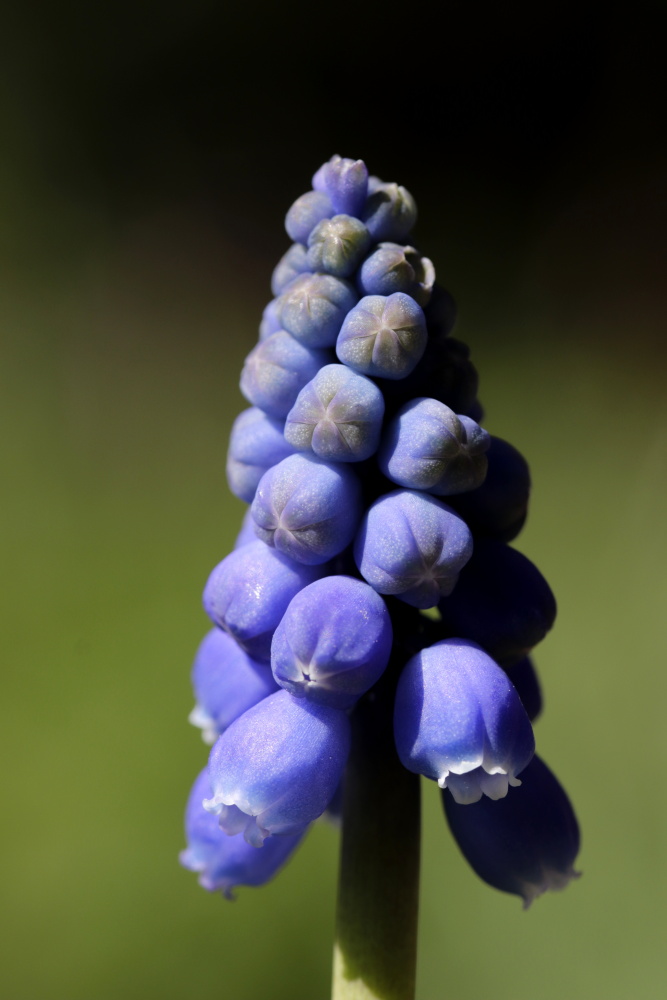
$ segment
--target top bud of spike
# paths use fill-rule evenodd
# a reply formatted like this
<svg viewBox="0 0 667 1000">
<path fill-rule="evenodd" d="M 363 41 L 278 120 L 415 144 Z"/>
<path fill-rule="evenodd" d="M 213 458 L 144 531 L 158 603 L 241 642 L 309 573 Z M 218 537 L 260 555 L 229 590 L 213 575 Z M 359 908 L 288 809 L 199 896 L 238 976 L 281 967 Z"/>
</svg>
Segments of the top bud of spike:
<svg viewBox="0 0 667 1000">
<path fill-rule="evenodd" d="M 312 184 L 315 191 L 325 193 L 331 201 L 335 214 L 343 214 L 359 217 L 365 205 L 368 187 L 368 170 L 362 160 L 355 160 L 334 155 L 328 162 L 322 165 L 313 177 Z"/>
</svg>

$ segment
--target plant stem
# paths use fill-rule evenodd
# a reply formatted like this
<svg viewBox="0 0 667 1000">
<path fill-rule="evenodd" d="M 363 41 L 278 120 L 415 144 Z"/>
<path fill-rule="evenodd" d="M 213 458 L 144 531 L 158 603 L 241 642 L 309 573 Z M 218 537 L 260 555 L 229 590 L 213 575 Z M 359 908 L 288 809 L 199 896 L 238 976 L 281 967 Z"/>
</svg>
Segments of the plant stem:
<svg viewBox="0 0 667 1000">
<path fill-rule="evenodd" d="M 419 777 L 402 768 L 394 747 L 392 721 L 394 685 L 389 677 L 360 702 L 352 716 L 352 749 L 346 773 L 333 978 L 332 1000 L 414 1000 L 416 973 L 420 835 L 420 792 Z"/>
</svg>

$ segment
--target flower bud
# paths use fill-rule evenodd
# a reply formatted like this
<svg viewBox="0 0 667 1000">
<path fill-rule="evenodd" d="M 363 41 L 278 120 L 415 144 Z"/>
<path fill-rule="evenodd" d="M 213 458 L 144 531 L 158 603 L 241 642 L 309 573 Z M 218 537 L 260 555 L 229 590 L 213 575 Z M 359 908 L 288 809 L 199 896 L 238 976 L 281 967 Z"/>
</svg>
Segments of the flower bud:
<svg viewBox="0 0 667 1000">
<path fill-rule="evenodd" d="M 286 290 L 281 299 L 280 314 L 283 328 L 299 341 L 312 348 L 335 347 L 338 334 L 346 315 L 356 304 L 358 297 L 352 286 L 348 282 L 328 274 L 303 274 L 295 279 Z"/>
<path fill-rule="evenodd" d="M 276 681 L 291 694 L 339 709 L 348 709 L 379 679 L 387 664 L 392 646 L 392 628 L 390 616 L 383 600 L 372 588 L 358 580 L 347 576 L 328 576 L 306 587 L 293 598 L 273 637 L 271 656 L 272 671 Z"/>
<path fill-rule="evenodd" d="M 300 563 L 315 565 L 324 563 L 345 549 L 352 542 L 361 514 L 361 501 L 359 480 L 347 466 L 328 464 L 308 455 L 295 454 L 268 470 L 260 481 L 251 509 L 257 526 L 257 535 L 267 544 Z"/>
<path fill-rule="evenodd" d="M 268 667 L 251 659 L 228 634 L 215 627 L 208 633 L 199 646 L 192 670 L 192 681 L 197 705 L 189 715 L 189 721 L 202 729 L 202 739 L 210 744 L 237 718 L 255 704 L 278 689 Z"/>
<path fill-rule="evenodd" d="M 316 190 L 325 192 L 330 198 L 336 213 L 341 213 L 353 216 L 359 216 L 365 205 L 368 187 L 368 171 L 363 161 L 343 158 L 335 154 L 331 159 L 320 168 L 313 177 L 313 186 Z"/>
<path fill-rule="evenodd" d="M 459 493 L 474 489 L 483 482 L 487 465 L 485 453 L 491 436 L 466 416 L 459 417 L 446 405 L 434 399 L 422 398 L 414 400 L 402 407 L 385 432 L 378 457 L 378 464 L 385 475 L 399 485 L 413 489 L 425 490 L 439 496 Z"/>
<path fill-rule="evenodd" d="M 206 809 L 218 815 L 221 828 L 230 835 L 242 832 L 249 843 L 259 847 L 269 835 L 295 834 L 324 812 L 338 785 L 348 756 L 350 737 L 349 720 L 343 712 L 302 699 L 296 699 L 282 689 L 256 705 L 234 722 L 217 741 L 211 752 L 209 770 L 213 795 L 204 804 Z"/>
<path fill-rule="evenodd" d="M 394 183 L 383 183 L 379 182 L 369 196 L 361 216 L 374 242 L 389 241 L 401 243 L 406 239 L 417 218 L 417 208 L 413 197 L 405 188 Z"/>
<path fill-rule="evenodd" d="M 354 545 L 355 560 L 362 576 L 378 593 L 395 595 L 412 606 L 423 609 L 434 607 L 442 596 L 450 594 L 454 588 L 460 571 L 472 554 L 472 537 L 465 523 L 443 503 L 423 493 L 405 490 L 399 490 L 383 496 L 370 507 L 361 524 Z"/>
<path fill-rule="evenodd" d="M 521 786 L 501 801 L 493 802 L 485 798 L 471 805 L 459 806 L 445 790 L 442 795 L 445 812 L 452 833 L 465 858 L 480 878 L 498 890 L 522 896 L 525 909 L 544 891 L 562 889 L 579 874 L 573 867 L 580 845 L 579 828 L 573 808 L 566 793 L 546 764 L 536 754 L 521 774 Z"/>
<path fill-rule="evenodd" d="M 338 214 L 332 218 L 321 221 L 313 230 L 308 239 L 308 263 L 312 271 L 322 271 L 340 278 L 345 278 L 352 275 L 368 250 L 371 241 L 367 229 L 357 218 L 344 214 Z"/>
<path fill-rule="evenodd" d="M 276 419 L 284 419 L 294 403 L 301 388 L 311 380 L 319 369 L 331 360 L 329 352 L 314 350 L 300 343 L 284 330 L 280 330 L 259 343 L 246 358 L 240 381 L 241 391 L 248 401 Z"/>
<path fill-rule="evenodd" d="M 261 851 L 248 844 L 242 835 L 230 837 L 221 830 L 217 818 L 203 808 L 202 801 L 209 798 L 212 792 L 208 771 L 205 767 L 196 780 L 188 800 L 185 821 L 187 847 L 179 856 L 180 863 L 187 869 L 199 873 L 199 884 L 208 891 L 220 891 L 229 899 L 233 899 L 232 890 L 239 886 L 260 886 L 269 881 L 288 859 L 301 841 L 305 830 L 290 836 L 269 838 Z"/>
<path fill-rule="evenodd" d="M 556 615 L 556 603 L 551 589 L 538 569 L 522 554 L 502 543 L 481 540 L 476 543 L 472 557 L 462 573 L 454 593 L 439 605 L 442 620 L 441 625 L 446 634 L 457 634 L 478 643 L 503 667 L 509 667 L 521 660 L 547 633 L 552 626 Z"/>
<path fill-rule="evenodd" d="M 432 263 L 428 258 L 422 257 L 414 248 L 384 241 L 363 263 L 359 271 L 358 284 L 363 295 L 373 295 L 377 294 L 387 296 L 396 292 L 403 292 L 411 296 L 423 307 L 428 303 L 435 279 L 435 270 Z"/>
<path fill-rule="evenodd" d="M 460 639 L 447 639 L 423 650 L 410 660 L 400 676 L 396 692 L 394 728 L 397 751 L 402 763 L 407 769 L 438 781 L 441 788 L 449 788 L 456 801 L 463 804 L 476 802 L 484 795 L 496 800 L 507 795 L 508 785 L 521 785 L 518 777 L 534 754 L 534 738 L 529 720 L 517 694 L 504 671 L 476 644 Z"/>
<path fill-rule="evenodd" d="M 343 365 L 333 364 L 322 367 L 313 380 L 302 389 L 287 417 L 284 432 L 285 440 L 297 450 L 312 450 L 319 458 L 335 462 L 358 462 L 369 458 L 377 451 L 384 412 L 384 399 L 381 391 L 371 380 Z"/>
<path fill-rule="evenodd" d="M 403 379 L 413 370 L 424 353 L 427 341 L 426 325 L 422 309 L 411 297 L 400 291 L 387 297 L 379 295 L 365 296 L 348 314 L 342 326 L 336 345 L 336 353 L 341 361 L 362 374 L 389 379 Z"/>
<path fill-rule="evenodd" d="M 203 596 L 204 609 L 214 623 L 229 633 L 235 640 L 253 659 L 268 662 L 273 633 L 291 600 L 299 590 L 319 577 L 324 572 L 322 568 L 293 562 L 260 541 L 238 547 L 215 567 L 208 579 Z"/>
<path fill-rule="evenodd" d="M 293 453 L 294 449 L 285 439 L 283 433 L 283 423 L 270 417 L 258 408 L 253 407 L 243 411 L 236 419 L 232 427 L 226 467 L 228 485 L 233 495 L 250 504 L 254 497 L 258 483 L 268 469 Z"/>
<path fill-rule="evenodd" d="M 319 222 L 330 217 L 335 214 L 330 198 L 324 192 L 310 191 L 298 198 L 288 210 L 285 220 L 285 228 L 291 239 L 297 243 L 306 244 L 313 229 Z"/>
<path fill-rule="evenodd" d="M 271 288 L 274 296 L 278 296 L 301 274 L 309 271 L 306 248 L 303 244 L 296 242 L 287 250 L 274 269 L 271 281 Z"/>
</svg>

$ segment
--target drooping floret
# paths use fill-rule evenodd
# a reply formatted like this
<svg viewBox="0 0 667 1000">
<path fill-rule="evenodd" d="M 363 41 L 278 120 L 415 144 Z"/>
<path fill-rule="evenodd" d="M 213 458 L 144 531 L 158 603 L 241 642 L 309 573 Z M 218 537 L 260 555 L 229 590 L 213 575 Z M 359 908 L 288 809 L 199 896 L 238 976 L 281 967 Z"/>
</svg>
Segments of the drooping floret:
<svg viewBox="0 0 667 1000">
<path fill-rule="evenodd" d="M 396 694 L 394 728 L 398 754 L 405 767 L 437 781 L 441 788 L 449 788 L 456 801 L 465 804 L 478 801 L 483 794 L 494 800 L 506 796 L 509 785 L 520 785 L 518 777 L 534 754 L 534 740 L 529 719 L 516 692 L 504 671 L 477 644 L 461 639 L 448 639 L 423 650 L 409 661 L 400 677 Z"/>
</svg>

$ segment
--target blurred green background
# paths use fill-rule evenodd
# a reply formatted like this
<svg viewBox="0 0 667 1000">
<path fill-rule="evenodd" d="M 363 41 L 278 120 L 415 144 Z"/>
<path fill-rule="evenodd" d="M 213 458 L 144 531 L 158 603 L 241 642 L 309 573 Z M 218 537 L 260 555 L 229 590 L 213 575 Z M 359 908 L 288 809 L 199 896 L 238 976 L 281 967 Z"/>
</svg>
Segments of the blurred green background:
<svg viewBox="0 0 667 1000">
<path fill-rule="evenodd" d="M 364 157 L 373 172 L 407 185 L 421 206 L 417 240 L 460 305 L 456 335 L 471 345 L 490 431 L 511 440 L 530 460 L 534 484 L 530 519 L 517 544 L 544 572 L 560 601 L 556 628 L 536 653 L 547 708 L 537 727 L 538 748 L 569 790 L 583 827 L 582 880 L 522 911 L 519 900 L 488 889 L 465 865 L 445 828 L 435 787 L 426 786 L 419 1000 L 656 999 L 666 994 L 667 864 L 665 605 L 667 446 L 664 321 L 665 139 L 660 130 L 664 6 L 548 3 L 531 12 L 442 2 L 446 30 L 434 29 L 432 4 L 391 18 L 383 4 L 222 6 L 210 0 L 85 4 L 72 1 L 8 9 L 0 47 L 0 321 L 3 497 L 2 898 L 0 989 L 11 1000 L 221 997 L 326 998 L 328 991 L 338 843 L 336 831 L 319 825 L 278 879 L 262 890 L 242 890 L 234 905 L 205 893 L 177 863 L 185 798 L 208 752 L 186 719 L 192 703 L 188 668 L 207 625 L 199 598 L 207 574 L 232 546 L 243 511 L 225 488 L 224 459 L 231 421 L 244 404 L 236 386 L 240 365 L 254 341 L 273 265 L 287 245 L 281 218 L 317 166 L 334 152 Z"/>
</svg>

